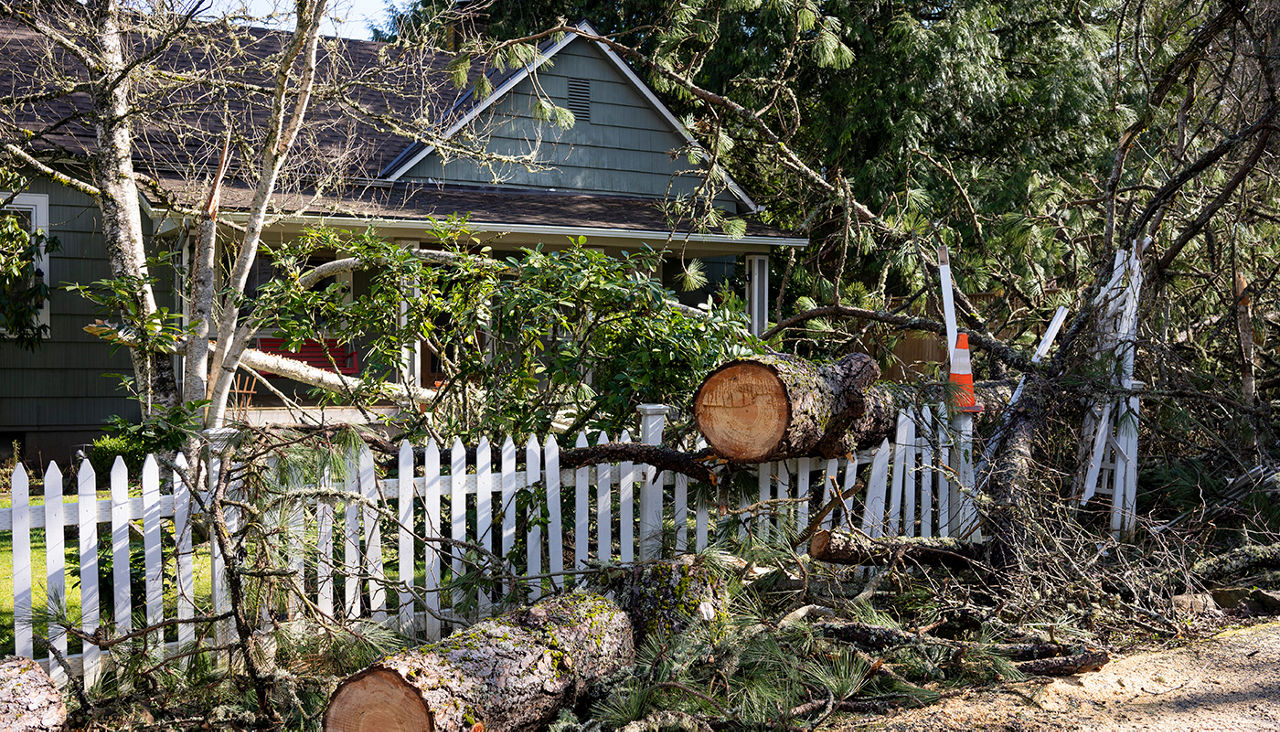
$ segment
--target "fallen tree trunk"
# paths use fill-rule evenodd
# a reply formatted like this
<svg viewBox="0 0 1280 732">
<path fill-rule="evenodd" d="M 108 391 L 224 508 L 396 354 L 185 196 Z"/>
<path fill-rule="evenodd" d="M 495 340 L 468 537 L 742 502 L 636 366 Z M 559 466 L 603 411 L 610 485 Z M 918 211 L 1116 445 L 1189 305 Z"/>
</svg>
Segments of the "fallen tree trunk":
<svg viewBox="0 0 1280 732">
<path fill-rule="evenodd" d="M 982 542 L 965 542 L 957 539 L 944 537 L 901 537 L 873 539 L 856 532 L 822 530 L 814 533 L 809 545 L 809 554 L 814 559 L 837 564 L 863 566 L 875 566 L 884 565 L 900 557 L 904 562 L 961 567 L 967 567 L 982 557 L 985 546 Z"/>
<path fill-rule="evenodd" d="M 843 457 L 857 450 L 872 447 L 895 434 L 902 390 L 891 385 L 871 386 L 880 373 L 875 363 L 865 354 L 854 354 L 822 367 L 793 356 L 773 354 L 725 363 L 706 377 L 693 398 L 694 423 L 716 454 L 731 461 L 749 463 L 804 456 Z M 1001 414 L 1011 393 L 1011 385 L 1003 380 L 976 385 L 976 403 L 983 408 L 982 419 L 991 419 Z"/>
<path fill-rule="evenodd" d="M 694 397 L 694 417 L 699 430 L 718 454 L 737 462 L 760 462 L 784 456 L 804 454 L 830 455 L 843 444 L 843 436 L 853 421 L 863 414 L 863 393 L 880 375 L 878 365 L 866 354 L 852 354 L 823 368 L 793 356 L 771 354 L 723 364 L 705 378 Z"/>
<path fill-rule="evenodd" d="M 560 708 L 574 703 L 586 687 L 631 662 L 634 653 L 630 619 L 611 601 L 593 594 L 572 594 L 552 598 L 474 625 L 437 643 L 397 653 L 346 679 L 332 694 L 323 724 L 326 732 L 379 732 L 399 729 L 441 732 L 468 731 L 479 722 L 487 732 L 538 728 L 552 720 Z"/>
<path fill-rule="evenodd" d="M 48 675 L 36 661 L 24 657 L 12 656 L 0 658 L 0 729 L 16 732 L 37 732 L 62 730 L 67 716 L 67 710 L 61 694 Z"/>
</svg>

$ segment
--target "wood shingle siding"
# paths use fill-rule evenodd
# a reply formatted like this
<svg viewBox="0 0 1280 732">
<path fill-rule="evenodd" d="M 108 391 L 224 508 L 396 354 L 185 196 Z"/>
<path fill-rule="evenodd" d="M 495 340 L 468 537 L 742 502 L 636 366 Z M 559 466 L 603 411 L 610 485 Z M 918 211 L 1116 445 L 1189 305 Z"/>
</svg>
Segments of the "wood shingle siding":
<svg viewBox="0 0 1280 732">
<path fill-rule="evenodd" d="M 690 164 L 686 155 L 673 155 L 686 147 L 686 141 L 594 44 L 577 39 L 536 72 L 536 79 L 526 79 L 476 119 L 476 129 L 488 129 L 490 152 L 508 155 L 522 155 L 537 150 L 540 162 L 555 167 L 531 172 L 517 165 L 499 167 L 500 185 L 517 188 L 557 189 L 658 198 L 695 192 L 705 172 Z M 495 185 L 490 171 L 468 160 L 445 161 L 435 152 L 404 176 L 409 180 L 428 180 L 449 184 Z M 590 81 L 590 119 L 578 119 L 571 129 L 561 129 L 548 122 L 530 122 L 538 98 L 537 89 L 559 106 L 568 106 L 570 80 Z M 732 210 L 737 199 L 725 192 L 716 202 Z"/>
<path fill-rule="evenodd" d="M 84 332 L 83 327 L 102 315 L 92 303 L 59 287 L 68 282 L 87 283 L 111 277 L 100 226 L 98 205 L 92 198 L 50 182 L 34 178 L 24 192 L 49 196 L 49 233 L 59 241 L 59 249 L 51 254 L 47 279 L 52 289 L 49 305 L 51 335 L 31 352 L 10 344 L 0 342 L 0 437 L 9 438 L 40 433 L 43 446 L 58 453 L 88 438 L 88 434 L 99 429 L 106 418 L 116 413 L 133 419 L 139 412 L 136 402 L 127 398 L 115 379 L 103 376 L 108 373 L 131 373 L 129 355 Z M 157 296 L 165 306 L 172 303 L 171 273 L 157 273 Z M 144 230 L 149 232 L 152 224 L 144 217 Z"/>
</svg>

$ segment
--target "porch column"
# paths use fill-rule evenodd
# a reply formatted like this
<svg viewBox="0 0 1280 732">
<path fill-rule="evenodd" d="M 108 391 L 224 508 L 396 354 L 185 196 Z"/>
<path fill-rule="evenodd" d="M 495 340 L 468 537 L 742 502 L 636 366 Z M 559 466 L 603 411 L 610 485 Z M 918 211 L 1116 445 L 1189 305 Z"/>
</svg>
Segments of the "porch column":
<svg viewBox="0 0 1280 732">
<path fill-rule="evenodd" d="M 421 365 L 421 353 L 422 345 L 420 340 L 415 340 L 412 345 L 401 348 L 401 357 L 402 381 L 412 386 L 423 387 L 423 377 Z M 417 282 L 406 282 L 404 288 L 404 294 L 407 300 L 401 302 L 398 318 L 398 325 L 403 328 L 407 321 L 407 313 L 410 306 L 408 301 L 416 301 L 420 296 L 420 290 Z M 398 244 L 414 252 L 420 247 L 420 242 L 413 240 L 397 240 Z"/>
<path fill-rule="evenodd" d="M 750 330 L 753 335 L 758 336 L 766 330 L 768 319 L 769 270 L 767 254 L 747 254 L 746 259 L 747 281 L 746 295 L 747 309 L 750 321 Z"/>
</svg>

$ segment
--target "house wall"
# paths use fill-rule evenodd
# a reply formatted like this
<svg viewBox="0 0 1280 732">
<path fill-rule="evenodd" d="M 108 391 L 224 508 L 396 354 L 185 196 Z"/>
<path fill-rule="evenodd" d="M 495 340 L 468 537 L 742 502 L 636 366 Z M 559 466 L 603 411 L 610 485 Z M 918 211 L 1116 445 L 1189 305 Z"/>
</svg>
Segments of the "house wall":
<svg viewBox="0 0 1280 732">
<path fill-rule="evenodd" d="M 490 152 L 520 156 L 536 150 L 540 161 L 552 168 L 532 172 L 519 165 L 501 166 L 492 171 L 465 159 L 446 162 L 435 152 L 406 173 L 405 179 L 456 184 L 499 185 L 510 187 L 566 190 L 658 198 L 691 194 L 700 186 L 702 173 L 683 156 L 673 158 L 671 154 L 687 145 L 685 140 L 594 43 L 576 39 L 476 119 L 477 133 L 488 136 Z M 590 79 L 591 104 L 590 119 L 578 118 L 572 128 L 565 130 L 532 117 L 538 89 L 560 106 L 568 106 L 569 79 Z M 715 200 L 727 210 L 736 210 L 737 199 L 725 191 Z"/>
<path fill-rule="evenodd" d="M 94 199 L 54 183 L 34 179 L 25 192 L 49 196 L 49 233 L 58 239 L 60 248 L 51 254 L 47 280 L 53 289 L 49 305 L 50 336 L 33 350 L 25 350 L 9 343 L 0 343 L 0 440 L 7 446 L 14 438 L 22 441 L 25 455 L 32 459 L 65 461 L 74 452 L 74 446 L 91 441 L 107 417 L 114 414 L 136 419 L 140 409 L 119 387 L 116 379 L 103 376 L 108 373 L 131 374 L 129 355 L 84 332 L 83 327 L 102 315 L 85 298 L 60 290 L 57 285 L 70 282 L 87 283 L 111 277 L 98 209 Z M 171 302 L 173 288 L 163 281 L 156 290 L 161 302 Z M 145 232 L 150 237 L 150 226 L 144 217 Z"/>
</svg>

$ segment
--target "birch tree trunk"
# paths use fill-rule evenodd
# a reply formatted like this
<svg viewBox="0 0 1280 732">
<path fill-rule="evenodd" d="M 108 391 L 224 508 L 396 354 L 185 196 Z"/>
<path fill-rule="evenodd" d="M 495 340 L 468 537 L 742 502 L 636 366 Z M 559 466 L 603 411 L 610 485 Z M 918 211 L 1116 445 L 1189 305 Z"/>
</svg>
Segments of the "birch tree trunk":
<svg viewBox="0 0 1280 732">
<path fill-rule="evenodd" d="M 99 60 L 101 73 L 93 87 L 93 124 L 98 147 L 91 159 L 102 216 L 102 224 L 111 270 L 115 277 L 128 277 L 137 282 L 134 305 L 140 318 L 148 318 L 158 311 L 153 289 L 149 283 L 141 216 L 141 201 L 135 180 L 132 158 L 133 142 L 130 126 L 133 82 L 124 57 L 119 0 L 93 0 L 88 7 L 98 22 Z M 176 384 L 170 357 L 136 348 L 130 350 L 136 386 L 143 397 L 144 413 L 149 413 L 154 405 L 169 406 L 177 403 Z"/>
</svg>

